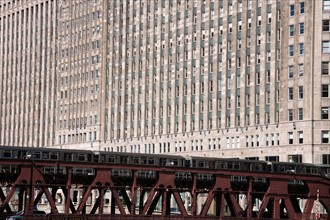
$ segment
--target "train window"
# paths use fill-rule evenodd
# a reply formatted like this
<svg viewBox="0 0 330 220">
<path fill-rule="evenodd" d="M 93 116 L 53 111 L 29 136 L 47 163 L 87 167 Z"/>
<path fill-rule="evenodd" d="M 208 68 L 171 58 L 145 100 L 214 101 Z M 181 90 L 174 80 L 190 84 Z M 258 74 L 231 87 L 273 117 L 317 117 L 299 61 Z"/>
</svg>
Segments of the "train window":
<svg viewBox="0 0 330 220">
<path fill-rule="evenodd" d="M 260 164 L 256 164 L 255 167 L 255 171 L 262 171 L 262 166 Z"/>
<path fill-rule="evenodd" d="M 222 169 L 227 169 L 227 162 L 221 162 L 220 167 Z"/>
<path fill-rule="evenodd" d="M 185 160 L 185 167 L 190 167 L 191 165 L 191 160 Z"/>
<path fill-rule="evenodd" d="M 198 167 L 204 167 L 205 163 L 204 165 L 204 161 L 198 161 Z"/>
<path fill-rule="evenodd" d="M 87 161 L 90 162 L 92 161 L 92 155 L 91 154 L 87 154 Z"/>
<path fill-rule="evenodd" d="M 33 158 L 36 159 L 41 159 L 41 152 L 33 152 Z"/>
<path fill-rule="evenodd" d="M 64 161 L 72 161 L 73 159 L 72 153 L 64 153 Z"/>
<path fill-rule="evenodd" d="M 11 154 L 12 156 L 11 151 L 12 150 L 4 150 L 3 153 L 3 157 L 6 158 L 11 158 Z"/>
<path fill-rule="evenodd" d="M 120 163 L 123 164 L 127 164 L 128 162 L 128 157 L 126 156 L 121 156 L 120 159 Z"/>
<path fill-rule="evenodd" d="M 176 166 L 178 165 L 178 163 L 177 159 L 173 159 L 172 163 L 170 164 L 174 164 L 172 165 Z"/>
<path fill-rule="evenodd" d="M 139 157 L 133 157 L 133 164 L 139 164 Z"/>
<path fill-rule="evenodd" d="M 30 154 L 30 153 L 24 150 L 13 150 L 13 154 L 12 157 L 17 158 L 26 158 L 26 155 L 29 154 Z"/>
<path fill-rule="evenodd" d="M 234 163 L 234 168 L 235 170 L 239 170 L 240 168 L 240 163 L 236 162 L 238 163 Z"/>
<path fill-rule="evenodd" d="M 49 159 L 49 152 L 42 152 L 42 156 L 43 154 L 42 159 L 47 160 Z"/>
<path fill-rule="evenodd" d="M 232 162 L 228 162 L 228 169 L 233 169 L 233 165 Z"/>
<path fill-rule="evenodd" d="M 167 160 L 163 158 L 159 158 L 161 159 L 159 161 L 161 162 L 159 162 L 160 166 L 166 166 L 167 164 Z"/>
<path fill-rule="evenodd" d="M 85 161 L 85 154 L 79 153 L 78 156 L 78 161 Z"/>
<path fill-rule="evenodd" d="M 57 160 L 58 158 L 58 153 L 50 153 L 50 159 L 53 160 Z"/>
<path fill-rule="evenodd" d="M 147 161 L 146 157 L 141 157 L 140 160 L 140 164 L 146 164 L 147 162 Z"/>
<path fill-rule="evenodd" d="M 153 165 L 154 163 L 154 158 L 148 158 L 148 164 Z"/>
<path fill-rule="evenodd" d="M 115 162 L 115 157 L 113 156 L 109 156 L 107 159 L 109 160 L 106 162 L 113 163 Z"/>
<path fill-rule="evenodd" d="M 300 167 L 300 172 L 301 174 L 305 174 L 306 172 L 306 168 L 307 167 L 304 166 Z"/>
</svg>

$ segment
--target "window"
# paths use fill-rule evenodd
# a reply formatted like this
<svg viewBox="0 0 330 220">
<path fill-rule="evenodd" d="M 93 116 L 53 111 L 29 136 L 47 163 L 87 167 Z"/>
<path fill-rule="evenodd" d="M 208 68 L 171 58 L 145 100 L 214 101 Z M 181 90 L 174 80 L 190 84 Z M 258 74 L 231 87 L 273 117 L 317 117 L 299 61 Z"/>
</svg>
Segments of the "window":
<svg viewBox="0 0 330 220">
<path fill-rule="evenodd" d="M 304 66 L 301 62 L 299 65 L 298 63 L 298 76 L 301 77 L 304 75 Z"/>
<path fill-rule="evenodd" d="M 304 2 L 300 2 L 300 14 L 304 14 Z"/>
<path fill-rule="evenodd" d="M 329 53 L 330 51 L 330 42 L 328 41 L 322 41 L 322 52 L 325 53 Z"/>
<path fill-rule="evenodd" d="M 268 15 L 268 20 L 267 21 L 269 25 L 271 22 L 272 14 L 270 12 Z"/>
<path fill-rule="evenodd" d="M 322 164 L 330 164 L 330 154 L 322 154 Z"/>
<path fill-rule="evenodd" d="M 327 107 L 322 107 L 321 110 L 321 118 L 324 119 L 329 119 L 329 108 Z"/>
<path fill-rule="evenodd" d="M 241 31 L 242 29 L 242 21 L 238 21 L 238 31 Z"/>
<path fill-rule="evenodd" d="M 288 77 L 289 79 L 293 78 L 294 74 L 294 69 L 293 65 L 290 65 L 288 68 Z"/>
<path fill-rule="evenodd" d="M 299 43 L 299 55 L 303 55 L 304 53 L 304 43 Z"/>
<path fill-rule="evenodd" d="M 290 5 L 289 8 L 290 6 L 289 10 L 289 14 L 290 16 L 294 16 L 294 5 Z"/>
<path fill-rule="evenodd" d="M 288 162 L 298 163 L 302 163 L 302 155 L 301 154 L 297 154 L 295 155 L 288 155 Z"/>
<path fill-rule="evenodd" d="M 322 75 L 328 75 L 329 73 L 329 62 L 322 62 Z"/>
<path fill-rule="evenodd" d="M 322 89 L 321 87 L 322 91 L 322 97 L 327 97 L 325 98 L 329 97 L 329 85 L 327 84 L 322 84 Z"/>
<path fill-rule="evenodd" d="M 289 25 L 289 36 L 294 36 L 294 25 L 292 24 L 293 25 Z"/>
<path fill-rule="evenodd" d="M 288 109 L 288 121 L 293 121 L 293 109 Z"/>
<path fill-rule="evenodd" d="M 298 97 L 299 99 L 303 99 L 303 86 L 299 86 L 298 89 Z"/>
<path fill-rule="evenodd" d="M 324 143 L 329 143 L 329 131 L 321 131 L 321 135 L 322 139 L 321 142 Z"/>
<path fill-rule="evenodd" d="M 294 54 L 294 46 L 293 45 L 289 45 L 289 56 L 293 56 Z"/>
<path fill-rule="evenodd" d="M 302 34 L 300 35 L 304 34 L 304 23 L 302 22 L 303 23 L 299 23 L 299 34 Z"/>
<path fill-rule="evenodd" d="M 266 156 L 265 159 L 267 161 L 271 161 L 278 162 L 279 160 L 279 156 Z"/>
<path fill-rule="evenodd" d="M 303 131 L 298 131 L 298 142 L 299 144 L 303 144 Z"/>
<path fill-rule="evenodd" d="M 323 10 L 330 10 L 330 0 L 323 0 Z"/>
<path fill-rule="evenodd" d="M 298 120 L 303 120 L 303 108 L 298 108 Z"/>
<path fill-rule="evenodd" d="M 261 43 L 261 35 L 259 33 L 257 36 L 257 45 L 260 45 Z"/>
<path fill-rule="evenodd" d="M 288 100 L 293 100 L 293 89 L 294 88 L 290 87 L 288 89 Z"/>
<path fill-rule="evenodd" d="M 323 20 L 322 25 L 322 30 L 325 31 L 330 31 L 329 24 L 330 20 Z"/>
<path fill-rule="evenodd" d="M 289 144 L 293 144 L 293 132 L 288 132 L 288 142 Z"/>
<path fill-rule="evenodd" d="M 251 18 L 248 18 L 248 29 L 251 29 Z"/>
</svg>

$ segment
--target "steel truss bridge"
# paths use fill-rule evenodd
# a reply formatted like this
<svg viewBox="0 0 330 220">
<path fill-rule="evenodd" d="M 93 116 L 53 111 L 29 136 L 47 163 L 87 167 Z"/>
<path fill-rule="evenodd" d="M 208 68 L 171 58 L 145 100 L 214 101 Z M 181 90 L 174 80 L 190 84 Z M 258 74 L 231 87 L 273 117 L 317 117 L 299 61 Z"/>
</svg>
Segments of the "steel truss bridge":
<svg viewBox="0 0 330 220">
<path fill-rule="evenodd" d="M 79 220 L 114 219 L 205 219 L 311 219 L 319 217 L 328 218 L 324 215 L 318 214 L 318 208 L 322 206 L 327 214 L 330 209 L 330 180 L 322 176 L 302 175 L 291 173 L 282 174 L 225 170 L 220 170 L 180 167 L 155 167 L 140 165 L 136 166 L 115 164 L 75 162 L 36 161 L 24 159 L 0 159 L 0 163 L 3 168 L 0 172 L 0 219 L 23 209 L 25 219 Z M 45 216 L 34 216 L 34 208 L 40 201 L 42 197 L 46 197 L 49 205 L 49 214 Z M 55 197 L 59 189 L 64 195 L 62 210 L 58 209 Z M 93 190 L 98 192 L 98 196 L 90 205 L 90 210 L 85 209 L 87 202 Z M 78 203 L 73 203 L 72 190 L 81 190 L 82 195 Z M 79 174 L 75 173 L 78 168 L 96 171 L 92 173 Z M 109 191 L 111 195 L 108 203 L 108 210 L 105 209 L 105 193 Z M 15 209 L 12 201 L 15 194 L 18 198 Z M 189 207 L 186 206 L 187 201 L 183 194 L 189 195 Z M 177 208 L 174 213 L 172 206 L 174 202 Z M 256 201 L 260 201 L 256 209 Z M 244 206 L 241 200 L 244 196 Z"/>
</svg>

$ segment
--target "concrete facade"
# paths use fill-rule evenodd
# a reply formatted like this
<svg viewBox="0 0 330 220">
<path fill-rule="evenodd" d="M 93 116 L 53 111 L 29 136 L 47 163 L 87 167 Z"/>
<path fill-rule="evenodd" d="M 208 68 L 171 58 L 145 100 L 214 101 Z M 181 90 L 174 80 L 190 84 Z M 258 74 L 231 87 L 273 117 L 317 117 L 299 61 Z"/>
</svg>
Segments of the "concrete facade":
<svg viewBox="0 0 330 220">
<path fill-rule="evenodd" d="M 50 4 L 59 9 L 54 14 L 58 36 L 52 53 L 48 50 L 57 70 L 42 73 L 54 77 L 52 90 L 46 89 L 41 91 L 52 91 L 48 98 L 40 99 L 40 103 L 52 103 L 45 113 L 46 120 L 33 111 L 20 118 L 7 113 L 21 105 L 22 112 L 27 108 L 14 92 L 10 92 L 12 99 L 6 91 L 18 91 L 16 69 L 8 70 L 24 57 L 15 55 L 4 39 L 8 37 L 8 16 L 12 14 L 8 8 L 9 1 L 2 2 L 0 37 L 0 48 L 3 55 L 0 63 L 2 104 L 0 134 L 0 143 L 4 145 L 26 145 L 113 151 L 213 156 L 268 160 L 292 161 L 311 163 L 330 163 L 329 122 L 329 64 L 330 56 L 329 45 L 330 37 L 329 30 L 330 8 L 328 0 L 290 0 L 286 1 L 270 0 L 208 0 L 204 1 L 190 0 L 149 0 L 133 1 L 96 0 L 90 1 L 33 1 L 29 4 Z M 37 126 L 43 138 L 50 134 L 49 141 L 35 142 L 38 130 L 30 128 L 20 129 L 19 124 L 30 122 L 33 116 L 42 123 L 51 120 L 52 127 Z M 30 74 L 40 80 L 41 71 L 22 71 L 22 77 Z M 31 8 L 28 4 L 16 0 L 15 13 L 20 11 L 22 7 Z M 34 23 L 29 23 L 26 29 L 31 29 Z M 30 67 L 23 62 L 20 67 Z M 22 137 L 30 137 L 29 142 Z M 11 57 L 17 57 L 10 63 Z M 28 86 L 22 88 L 32 89 Z"/>
</svg>

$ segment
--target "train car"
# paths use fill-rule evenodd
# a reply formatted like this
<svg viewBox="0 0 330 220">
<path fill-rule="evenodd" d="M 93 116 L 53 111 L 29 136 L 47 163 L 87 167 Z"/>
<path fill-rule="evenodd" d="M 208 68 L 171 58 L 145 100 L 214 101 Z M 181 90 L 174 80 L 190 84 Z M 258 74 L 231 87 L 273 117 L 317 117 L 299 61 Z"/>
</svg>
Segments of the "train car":
<svg viewBox="0 0 330 220">
<path fill-rule="evenodd" d="M 130 165 L 143 165 L 164 166 L 176 166 L 180 167 L 185 166 L 185 158 L 181 156 L 171 155 L 148 154 L 134 153 L 111 152 L 110 152 L 105 151 L 103 152 L 99 152 L 99 154 L 100 162 L 105 163 L 125 164 Z"/>
<path fill-rule="evenodd" d="M 243 160 L 235 158 L 226 158 L 187 156 L 160 154 L 125 153 L 121 152 L 113 152 L 105 151 L 95 152 L 87 150 L 63 149 L 31 147 L 0 146 L 0 158 L 39 160 L 62 161 L 85 162 L 106 163 L 134 165 L 166 166 L 199 168 L 232 170 L 265 172 L 284 173 L 291 173 L 307 175 L 319 175 L 329 177 L 330 175 L 330 165 L 321 165 L 286 162 L 272 162 L 249 160 Z M 60 172 L 57 170 L 51 170 L 48 172 Z M 7 169 L 7 167 L 1 166 L 0 169 Z M 181 179 L 181 174 L 177 176 Z M 91 173 L 91 171 L 85 171 Z"/>
<path fill-rule="evenodd" d="M 29 147 L 16 147 L 0 146 L 0 158 L 21 159 L 41 160 L 64 161 L 69 161 L 88 162 L 92 162 L 95 154 L 91 151 L 86 150 L 62 149 L 49 148 Z"/>
</svg>

